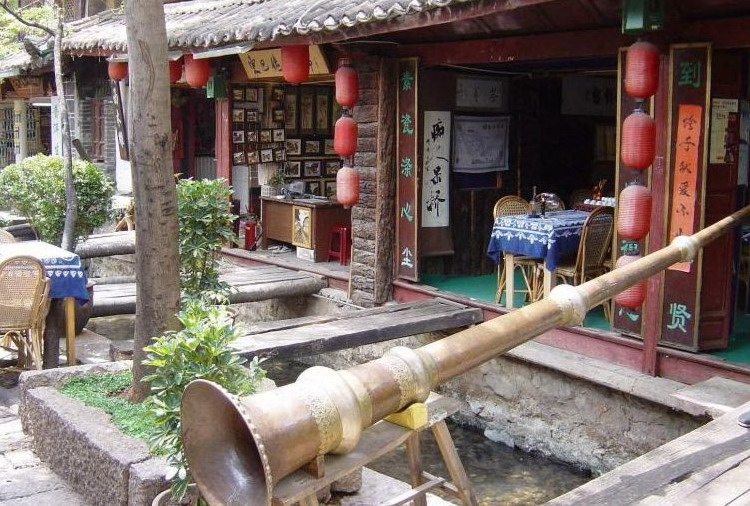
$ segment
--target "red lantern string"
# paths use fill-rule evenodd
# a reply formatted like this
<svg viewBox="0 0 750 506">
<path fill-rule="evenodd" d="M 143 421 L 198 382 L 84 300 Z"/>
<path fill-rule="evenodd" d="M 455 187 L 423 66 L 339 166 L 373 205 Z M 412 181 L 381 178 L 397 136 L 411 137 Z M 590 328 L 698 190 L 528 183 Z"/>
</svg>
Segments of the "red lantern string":
<svg viewBox="0 0 750 506">
<path fill-rule="evenodd" d="M 336 100 L 341 106 L 351 108 L 356 104 L 359 94 L 359 83 L 357 71 L 350 65 L 349 59 L 341 59 L 340 65 L 335 74 L 335 94 Z"/>
<path fill-rule="evenodd" d="M 655 122 L 651 116 L 645 113 L 640 110 L 636 110 L 625 119 L 622 126 L 621 143 L 621 158 L 623 163 L 632 169 L 641 171 L 647 169 L 653 162 L 655 155 L 656 129 Z"/>
<path fill-rule="evenodd" d="M 191 54 L 187 54 L 184 56 L 185 80 L 192 88 L 202 88 L 207 84 L 211 71 L 210 63 L 208 59 L 197 59 Z"/>
<path fill-rule="evenodd" d="M 334 132 L 334 150 L 341 158 L 346 158 L 354 155 L 356 151 L 358 130 L 358 126 L 355 120 L 351 116 L 345 115 L 336 121 Z"/>
<path fill-rule="evenodd" d="M 628 49 L 626 54 L 624 87 L 627 94 L 638 99 L 645 99 L 655 94 L 658 88 L 659 80 L 659 49 L 654 45 L 644 41 L 638 41 L 631 45 Z"/>
<path fill-rule="evenodd" d="M 304 45 L 281 46 L 281 58 L 282 72 L 284 79 L 288 82 L 295 84 L 299 84 L 307 80 L 309 76 L 310 59 L 309 54 L 309 46 Z"/>
<path fill-rule="evenodd" d="M 641 306 L 645 299 L 647 287 L 647 280 L 641 280 L 636 284 L 621 292 L 615 296 L 615 302 L 623 307 L 634 310 Z M 619 258 L 616 263 L 616 268 L 622 267 L 642 258 L 640 255 L 626 255 Z"/>
<path fill-rule="evenodd" d="M 336 177 L 336 195 L 337 201 L 347 208 L 357 204 L 359 200 L 359 191 L 360 177 L 358 171 L 354 168 L 345 166 L 338 170 Z"/>
<path fill-rule="evenodd" d="M 644 239 L 648 233 L 650 224 L 652 204 L 652 196 L 650 190 L 645 186 L 638 184 L 630 184 L 620 193 L 618 205 L 617 232 L 622 239 L 637 241 Z"/>
<path fill-rule="evenodd" d="M 109 78 L 113 80 L 118 81 L 122 80 L 126 78 L 128 74 L 128 65 L 126 62 L 122 62 L 110 61 L 108 64 L 108 74 Z"/>
</svg>

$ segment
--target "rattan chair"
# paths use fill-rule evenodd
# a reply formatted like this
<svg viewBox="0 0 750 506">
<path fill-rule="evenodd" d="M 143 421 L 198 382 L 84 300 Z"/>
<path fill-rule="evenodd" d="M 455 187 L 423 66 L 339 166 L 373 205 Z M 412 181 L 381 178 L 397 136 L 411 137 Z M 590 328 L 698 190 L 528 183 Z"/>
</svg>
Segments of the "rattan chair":
<svg viewBox="0 0 750 506">
<path fill-rule="evenodd" d="M 46 277 L 45 269 L 37 259 L 29 256 L 14 256 L 0 262 L 0 334 L 4 346 L 17 348 L 20 367 L 42 368 L 42 358 L 43 336 L 46 316 L 49 309 L 49 281 Z"/>
<path fill-rule="evenodd" d="M 520 197 L 511 195 L 502 198 L 497 201 L 493 209 L 493 217 L 496 218 L 503 216 L 526 214 L 530 211 L 530 203 Z M 514 256 L 514 267 L 520 267 L 523 275 L 527 293 L 526 297 L 532 301 L 536 299 L 535 287 L 539 284 L 535 282 L 537 260 L 531 257 L 521 256 Z M 505 264 L 504 260 L 497 267 L 497 284 L 495 302 L 499 303 L 505 289 L 506 279 Z"/>
<path fill-rule="evenodd" d="M 3 229 L 0 229 L 0 244 L 14 243 L 17 242 L 16 238 L 9 232 Z"/>
<path fill-rule="evenodd" d="M 577 285 L 603 274 L 609 270 L 604 263 L 610 250 L 613 231 L 614 215 L 613 210 L 606 206 L 593 210 L 584 223 L 578 250 L 574 263 L 566 263 L 557 266 L 556 275 L 568 284 Z M 603 305 L 606 317 L 611 323 L 611 307 L 609 301 L 605 301 Z"/>
</svg>

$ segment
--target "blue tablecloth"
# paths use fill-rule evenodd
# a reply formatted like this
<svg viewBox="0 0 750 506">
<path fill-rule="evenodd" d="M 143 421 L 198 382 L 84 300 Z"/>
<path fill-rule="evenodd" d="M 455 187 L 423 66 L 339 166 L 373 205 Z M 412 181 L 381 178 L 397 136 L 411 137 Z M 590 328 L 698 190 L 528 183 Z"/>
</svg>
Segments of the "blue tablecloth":
<svg viewBox="0 0 750 506">
<path fill-rule="evenodd" d="M 86 288 L 87 280 L 79 256 L 47 243 L 38 241 L 27 241 L 0 245 L 0 261 L 12 256 L 21 255 L 31 256 L 39 259 L 45 268 L 50 282 L 50 298 L 56 298 L 75 297 L 79 303 L 85 303 L 88 299 L 88 294 Z"/>
<path fill-rule="evenodd" d="M 562 257 L 567 254 L 576 252 L 580 241 L 582 227 L 589 213 L 584 211 L 574 210 L 547 212 L 545 217 L 532 218 L 526 215 L 516 215 L 500 217 L 495 220 L 487 250 L 487 255 L 496 263 L 500 262 L 503 252 L 540 258 L 544 258 L 546 267 L 550 270 L 554 270 Z"/>
</svg>

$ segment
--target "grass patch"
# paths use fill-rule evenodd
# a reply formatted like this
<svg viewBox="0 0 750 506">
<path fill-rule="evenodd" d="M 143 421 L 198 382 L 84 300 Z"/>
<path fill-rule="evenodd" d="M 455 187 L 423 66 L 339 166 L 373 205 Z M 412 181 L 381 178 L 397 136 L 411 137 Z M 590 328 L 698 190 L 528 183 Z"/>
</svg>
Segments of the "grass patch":
<svg viewBox="0 0 750 506">
<path fill-rule="evenodd" d="M 142 404 L 135 404 L 115 395 L 124 391 L 132 384 L 132 371 L 124 371 L 119 373 L 106 373 L 74 377 L 65 382 L 60 389 L 65 395 L 78 400 L 89 406 L 101 409 L 111 415 L 113 423 L 124 433 L 130 436 L 146 440 L 152 431 L 154 424 L 153 414 Z"/>
</svg>

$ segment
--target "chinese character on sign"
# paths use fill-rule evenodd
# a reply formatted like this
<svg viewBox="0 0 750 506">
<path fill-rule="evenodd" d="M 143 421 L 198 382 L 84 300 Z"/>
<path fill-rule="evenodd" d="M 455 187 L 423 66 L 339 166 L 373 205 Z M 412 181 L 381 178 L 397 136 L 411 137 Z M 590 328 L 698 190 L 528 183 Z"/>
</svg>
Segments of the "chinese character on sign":
<svg viewBox="0 0 750 506">
<path fill-rule="evenodd" d="M 692 172 L 689 165 L 686 161 L 680 161 L 679 164 L 678 171 L 682 173 L 686 173 L 691 174 Z"/>
<path fill-rule="evenodd" d="M 411 177 L 412 173 L 413 167 L 412 159 L 408 157 L 404 157 L 401 161 L 400 166 L 401 172 L 404 177 Z"/>
<path fill-rule="evenodd" d="M 669 307 L 669 314 L 671 318 L 671 323 L 667 325 L 667 329 L 672 330 L 679 329 L 682 333 L 687 333 L 685 326 L 692 315 L 687 312 L 687 306 L 683 304 L 671 303 Z"/>
<path fill-rule="evenodd" d="M 406 247 L 402 252 L 402 256 L 400 264 L 405 267 L 410 268 L 414 268 L 413 255 L 410 248 Z"/>
<path fill-rule="evenodd" d="M 623 255 L 634 255 L 639 254 L 639 243 L 636 241 L 623 241 L 621 245 L 620 250 Z"/>
<path fill-rule="evenodd" d="M 435 166 L 433 170 L 433 176 L 430 180 L 433 186 L 434 185 L 438 185 L 442 180 L 441 174 L 442 170 L 442 166 Z"/>
<path fill-rule="evenodd" d="M 403 134 L 413 135 L 414 133 L 411 114 L 405 113 L 401 115 L 402 131 Z"/>
<path fill-rule="evenodd" d="M 439 211 L 439 207 L 440 203 L 445 202 L 446 199 L 440 197 L 441 192 L 440 190 L 436 190 L 431 192 L 431 196 L 426 203 L 426 209 L 431 212 L 434 212 L 438 217 L 440 216 Z"/>
<path fill-rule="evenodd" d="M 686 136 L 686 137 L 683 141 L 678 143 L 679 146 L 684 149 L 685 152 L 689 152 L 690 150 L 696 146 L 695 142 L 693 141 L 691 136 Z"/>
<path fill-rule="evenodd" d="M 691 197 L 691 196 L 688 191 L 689 189 L 689 183 L 686 181 L 684 181 L 679 184 L 679 188 L 678 189 L 679 195 L 687 197 Z"/>
<path fill-rule="evenodd" d="M 681 215 L 682 216 L 688 216 L 690 213 L 688 209 L 684 204 L 680 203 L 678 208 L 676 209 L 676 213 Z"/>
<path fill-rule="evenodd" d="M 700 88 L 701 84 L 701 61 L 692 61 L 690 62 L 681 62 L 679 68 L 678 86 L 691 86 L 695 88 Z"/>
<path fill-rule="evenodd" d="M 414 218 L 412 208 L 409 202 L 408 202 L 401 207 L 400 217 L 405 219 L 409 222 L 413 222 Z"/>
<path fill-rule="evenodd" d="M 431 138 L 433 142 L 438 138 L 442 137 L 445 133 L 445 129 L 442 123 L 442 120 L 438 120 L 438 122 L 432 125 Z"/>
<path fill-rule="evenodd" d="M 682 119 L 683 126 L 684 126 L 686 130 L 692 131 L 695 127 L 697 122 L 697 119 L 692 115 L 690 115 Z"/>
<path fill-rule="evenodd" d="M 402 73 L 401 78 L 401 89 L 404 91 L 411 91 L 414 80 L 414 75 L 409 71 L 407 70 Z"/>
</svg>

